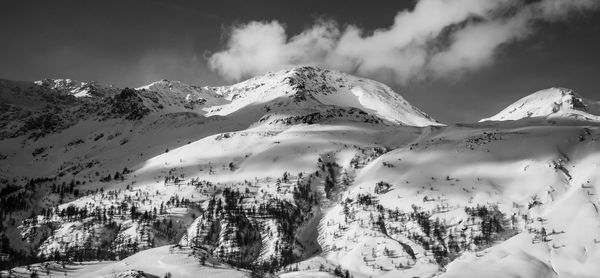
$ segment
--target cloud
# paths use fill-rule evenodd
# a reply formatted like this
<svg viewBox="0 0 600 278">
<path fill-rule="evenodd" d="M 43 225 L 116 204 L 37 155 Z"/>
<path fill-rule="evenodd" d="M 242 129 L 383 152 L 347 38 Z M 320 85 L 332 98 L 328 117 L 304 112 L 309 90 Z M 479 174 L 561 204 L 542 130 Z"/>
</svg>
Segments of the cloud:
<svg viewBox="0 0 600 278">
<path fill-rule="evenodd" d="M 440 78 L 459 75 L 492 64 L 501 46 L 526 38 L 535 32 L 535 23 L 565 20 L 574 12 L 581 12 L 600 8 L 599 0 L 419 0 L 412 10 L 399 11 L 391 26 L 369 32 L 352 25 L 340 27 L 336 22 L 322 20 L 296 35 L 290 36 L 286 33 L 285 26 L 278 21 L 262 22 L 253 21 L 243 25 L 231 27 L 227 48 L 210 56 L 208 62 L 210 68 L 227 80 L 234 81 L 255 75 L 296 65 L 317 65 L 402 84 L 411 80 L 432 77 Z"/>
<path fill-rule="evenodd" d="M 270 22 L 251 22 L 233 29 L 229 41 L 227 50 L 212 55 L 209 59 L 209 66 L 228 80 L 238 80 L 244 77 L 301 64 L 308 64 L 325 58 L 333 51 L 336 41 L 339 37 L 339 29 L 331 22 L 321 22 L 293 37 L 288 39 L 283 26 L 277 21 Z"/>
</svg>

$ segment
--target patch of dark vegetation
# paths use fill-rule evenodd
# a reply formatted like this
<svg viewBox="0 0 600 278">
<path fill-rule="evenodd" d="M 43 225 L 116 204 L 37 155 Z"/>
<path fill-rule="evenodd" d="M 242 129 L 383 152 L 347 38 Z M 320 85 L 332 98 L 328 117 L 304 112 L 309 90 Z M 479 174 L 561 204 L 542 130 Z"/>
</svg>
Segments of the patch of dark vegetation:
<svg viewBox="0 0 600 278">
<path fill-rule="evenodd" d="M 109 113 L 104 115 L 110 118 L 115 116 L 119 117 L 123 117 L 129 120 L 137 120 L 141 119 L 145 116 L 150 113 L 150 109 L 145 106 L 142 99 L 136 90 L 128 88 L 125 88 L 118 94 L 112 97 L 107 98 L 105 101 L 108 107 Z"/>
<path fill-rule="evenodd" d="M 69 147 L 75 146 L 81 144 L 85 143 L 86 142 L 82 139 L 75 139 L 71 141 L 66 145 Z"/>
</svg>

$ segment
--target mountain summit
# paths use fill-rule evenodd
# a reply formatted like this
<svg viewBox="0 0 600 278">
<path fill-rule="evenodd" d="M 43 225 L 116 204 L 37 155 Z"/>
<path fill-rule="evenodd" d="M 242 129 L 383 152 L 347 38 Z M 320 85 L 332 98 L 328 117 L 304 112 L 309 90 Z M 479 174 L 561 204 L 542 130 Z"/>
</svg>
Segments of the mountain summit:
<svg viewBox="0 0 600 278">
<path fill-rule="evenodd" d="M 392 123 L 415 126 L 439 125 L 439 123 L 428 115 L 411 105 L 398 94 L 384 84 L 371 80 L 354 76 L 336 71 L 307 66 L 303 66 L 259 76 L 234 85 L 207 89 L 223 96 L 226 101 L 221 105 L 210 108 L 208 115 L 227 115 L 250 105 L 264 105 L 270 102 L 277 103 L 280 108 L 270 107 L 283 112 L 291 109 L 314 109 L 318 107 L 331 106 L 355 108 L 376 116 Z"/>
<path fill-rule="evenodd" d="M 164 99 L 169 95 L 182 101 L 198 103 L 195 111 L 207 117 L 216 115 L 223 116 L 234 114 L 256 114 L 260 116 L 268 114 L 283 115 L 304 115 L 318 113 L 322 115 L 330 116 L 332 108 L 338 113 L 339 108 L 357 109 L 394 124 L 417 126 L 440 125 L 437 121 L 410 104 L 403 98 L 386 85 L 369 79 L 356 77 L 351 75 L 336 71 L 307 66 L 302 66 L 258 76 L 234 85 L 218 87 L 202 87 L 189 85 L 176 81 L 160 81 L 138 88 L 158 92 Z"/>
<path fill-rule="evenodd" d="M 518 120 L 528 118 L 563 119 L 589 121 L 600 121 L 600 102 L 583 98 L 570 89 L 562 88 L 550 88 L 536 92 L 521 99 L 512 104 L 494 116 L 480 120 L 480 122 L 489 121 L 497 121 Z"/>
<path fill-rule="evenodd" d="M 8 138 L 28 134 L 33 138 L 61 131 L 84 120 L 101 120 L 123 117 L 130 120 L 178 115 L 186 115 L 200 120 L 206 118 L 226 118 L 238 128 L 245 128 L 251 125 L 293 124 L 297 123 L 312 124 L 328 121 L 342 121 L 365 122 L 412 126 L 442 125 L 437 121 L 413 106 L 386 85 L 375 81 L 321 68 L 304 66 L 266 74 L 229 86 L 212 87 L 192 85 L 177 81 L 161 80 L 136 89 L 120 88 L 95 82 L 83 82 L 70 79 L 45 79 L 31 83 L 5 80 L 0 82 L 0 107 L 6 108 L 0 111 L 0 138 Z"/>
</svg>

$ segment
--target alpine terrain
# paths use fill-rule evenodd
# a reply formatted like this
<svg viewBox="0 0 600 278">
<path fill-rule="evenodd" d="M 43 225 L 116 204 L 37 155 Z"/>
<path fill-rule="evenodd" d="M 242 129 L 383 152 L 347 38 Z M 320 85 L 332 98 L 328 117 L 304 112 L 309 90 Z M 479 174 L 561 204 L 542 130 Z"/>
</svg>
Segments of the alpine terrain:
<svg viewBox="0 0 600 278">
<path fill-rule="evenodd" d="M 551 88 L 528 95 L 493 116 L 476 123 L 444 125 L 417 109 L 387 86 L 375 81 L 321 68 L 303 66 L 255 77 L 231 86 L 205 87 L 164 80 L 135 89 L 67 79 L 48 79 L 35 82 L 0 81 L 0 276 L 26 277 L 408 277 L 597 277 L 600 269 L 600 102 L 589 100 L 566 88 Z"/>
</svg>

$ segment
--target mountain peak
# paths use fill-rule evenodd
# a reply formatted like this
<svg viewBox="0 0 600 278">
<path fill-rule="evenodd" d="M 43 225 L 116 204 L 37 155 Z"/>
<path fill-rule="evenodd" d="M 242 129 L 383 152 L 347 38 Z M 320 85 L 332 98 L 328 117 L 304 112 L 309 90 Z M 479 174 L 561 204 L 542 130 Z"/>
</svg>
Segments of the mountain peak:
<svg viewBox="0 0 600 278">
<path fill-rule="evenodd" d="M 203 91 L 202 87 L 185 83 L 180 81 L 176 81 L 163 79 L 164 80 L 157 81 L 141 87 L 135 88 L 138 90 L 144 90 L 153 91 L 159 93 L 170 94 L 175 97 L 187 97 L 191 95 L 198 95 Z"/>
<path fill-rule="evenodd" d="M 78 98 L 83 97 L 94 97 L 98 96 L 102 97 L 107 95 L 111 92 L 117 92 L 116 88 L 112 85 L 108 84 L 102 84 L 94 81 L 90 82 L 84 82 L 71 79 L 54 79 L 46 78 L 33 83 L 39 86 L 48 88 L 63 93 L 67 94 L 72 95 Z"/>
<path fill-rule="evenodd" d="M 413 106 L 389 87 L 377 81 L 359 77 L 337 71 L 310 66 L 298 66 L 290 69 L 267 73 L 230 86 L 217 87 L 212 89 L 218 94 L 223 96 L 229 102 L 214 109 L 214 115 L 227 115 L 250 105 L 257 105 L 262 106 L 270 102 L 275 102 L 293 99 L 294 108 L 299 105 L 307 109 L 315 108 L 319 106 L 332 106 L 358 109 L 392 123 L 415 126 L 440 125 L 437 121 Z M 279 111 L 291 108 L 280 106 Z"/>
<path fill-rule="evenodd" d="M 358 109 L 373 116 L 392 123 L 414 126 L 440 125 L 437 121 L 410 104 L 398 94 L 389 87 L 379 82 L 332 70 L 311 66 L 298 66 L 292 68 L 264 74 L 229 86 L 211 87 L 202 87 L 194 85 L 189 85 L 182 82 L 165 80 L 157 81 L 137 89 L 155 92 L 164 102 L 183 103 L 195 102 L 194 111 L 208 117 L 217 115 L 226 116 L 235 113 L 250 113 L 256 116 L 277 113 L 288 115 L 311 114 L 327 111 L 331 115 L 331 109 L 338 108 L 354 110 Z M 166 107 L 172 106 L 167 103 Z"/>
<path fill-rule="evenodd" d="M 480 120 L 480 122 L 487 121 L 497 121 L 518 120 L 527 118 L 563 119 L 593 121 L 600 121 L 600 103 L 596 101 L 584 98 L 570 89 L 557 87 L 547 89 L 538 91 L 525 97 L 520 99 L 497 114 L 491 117 Z"/>
</svg>

